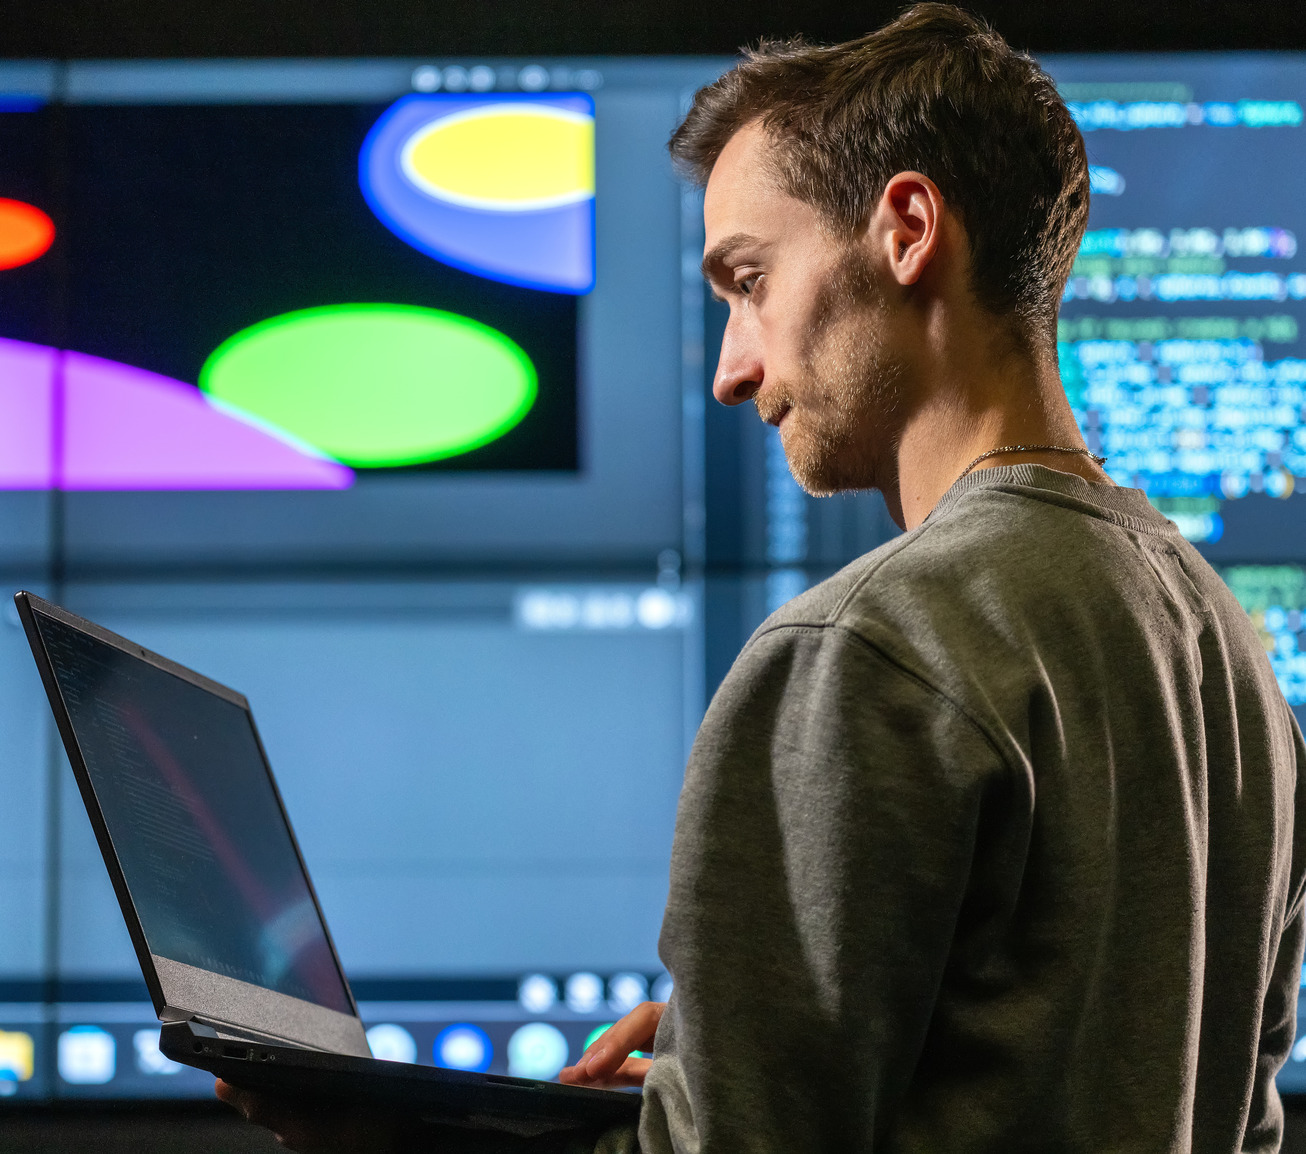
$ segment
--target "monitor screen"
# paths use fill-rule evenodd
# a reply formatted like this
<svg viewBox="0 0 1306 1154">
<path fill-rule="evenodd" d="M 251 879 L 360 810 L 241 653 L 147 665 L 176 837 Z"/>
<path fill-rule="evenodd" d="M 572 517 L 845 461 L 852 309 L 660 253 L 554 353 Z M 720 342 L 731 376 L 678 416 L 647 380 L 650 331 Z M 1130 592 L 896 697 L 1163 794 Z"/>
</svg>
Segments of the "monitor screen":
<svg viewBox="0 0 1306 1154">
<path fill-rule="evenodd" d="M 84 564 L 327 563 L 576 562 L 626 565 L 679 545 L 680 351 L 680 195 L 663 150 L 684 93 L 712 75 L 711 63 L 614 61 L 602 70 L 554 65 L 538 76 L 527 65 L 477 66 L 476 81 L 459 82 L 397 62 L 51 65 L 42 86 L 0 66 L 0 429 L 0 521 L 22 530 L 0 536 L 0 561 L 40 556 L 48 530 L 39 514 L 50 491 L 62 492 L 62 553 Z"/>
<path fill-rule="evenodd" d="M 1306 476 L 1306 262 L 1306 211 L 1294 191 L 1306 173 L 1301 94 L 1306 62 L 1290 54 L 1059 59 L 1048 62 L 1088 144 L 1092 193 L 1089 226 L 1064 295 L 1058 330 L 1062 381 L 1091 449 L 1108 456 L 1107 469 L 1117 482 L 1141 489 L 1220 570 L 1260 631 L 1281 686 L 1301 720 L 1306 718 L 1306 659 L 1297 652 L 1302 623 L 1306 504 L 1297 488 Z"/>
<path fill-rule="evenodd" d="M 42 612 L 33 615 L 106 831 L 150 953 L 351 1015 L 353 1010 L 247 710 L 224 697 Z"/>
</svg>

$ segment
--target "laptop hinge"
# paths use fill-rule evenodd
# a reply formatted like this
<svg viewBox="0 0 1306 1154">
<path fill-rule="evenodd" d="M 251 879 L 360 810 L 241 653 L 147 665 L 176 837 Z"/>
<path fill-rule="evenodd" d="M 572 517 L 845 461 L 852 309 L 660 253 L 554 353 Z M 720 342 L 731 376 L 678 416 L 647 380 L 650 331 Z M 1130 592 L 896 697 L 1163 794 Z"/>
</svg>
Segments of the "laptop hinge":
<svg viewBox="0 0 1306 1154">
<path fill-rule="evenodd" d="M 178 1019 L 189 1023 L 193 1032 L 201 1036 L 209 1036 L 224 1040 L 234 1040 L 288 1046 L 298 1049 L 330 1052 L 294 1039 L 287 1038 L 242 1026 L 201 1017 L 197 1015 L 185 1015 Z"/>
</svg>

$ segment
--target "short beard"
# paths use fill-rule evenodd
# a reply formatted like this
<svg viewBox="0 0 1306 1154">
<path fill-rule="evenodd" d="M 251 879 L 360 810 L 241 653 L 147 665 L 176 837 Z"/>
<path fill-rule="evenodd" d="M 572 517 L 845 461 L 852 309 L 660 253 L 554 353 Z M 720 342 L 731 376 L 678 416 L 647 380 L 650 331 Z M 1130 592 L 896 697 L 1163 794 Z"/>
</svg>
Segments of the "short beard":
<svg viewBox="0 0 1306 1154">
<path fill-rule="evenodd" d="M 812 317 L 800 355 L 803 379 L 777 382 L 767 393 L 765 418 L 778 416 L 786 405 L 794 410 L 780 431 L 790 471 L 803 489 L 814 497 L 861 489 L 887 489 L 896 485 L 895 424 L 905 366 L 885 350 L 880 331 L 887 310 L 884 290 L 868 260 L 859 251 L 850 249 L 817 293 Z"/>
</svg>

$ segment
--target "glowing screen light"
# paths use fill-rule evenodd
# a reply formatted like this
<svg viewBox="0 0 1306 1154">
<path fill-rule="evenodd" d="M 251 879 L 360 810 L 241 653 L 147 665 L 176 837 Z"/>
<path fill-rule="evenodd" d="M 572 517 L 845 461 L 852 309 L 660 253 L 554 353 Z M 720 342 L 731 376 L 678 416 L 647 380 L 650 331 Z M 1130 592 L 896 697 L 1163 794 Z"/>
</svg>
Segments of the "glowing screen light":
<svg viewBox="0 0 1306 1154">
<path fill-rule="evenodd" d="M 88 490 L 305 489 L 340 489 L 352 484 L 353 471 L 282 434 L 210 405 L 194 386 L 124 363 L 8 339 L 0 339 L 0 488 Z"/>
<path fill-rule="evenodd" d="M 554 1079 L 566 1064 L 569 1056 L 569 1047 L 565 1036 L 557 1027 L 545 1022 L 527 1023 L 514 1032 L 508 1043 L 509 1075 L 540 1080 Z"/>
<path fill-rule="evenodd" d="M 17 267 L 35 261 L 50 248 L 55 236 L 55 227 L 49 216 L 37 207 L 17 200 L 0 198 L 0 270 Z"/>
<path fill-rule="evenodd" d="M 478 1026 L 468 1023 L 458 1023 L 447 1027 L 438 1034 L 433 1044 L 433 1059 L 436 1065 L 448 1068 L 480 1072 L 488 1070 L 493 1058 L 493 1047 L 487 1034 Z"/>
<path fill-rule="evenodd" d="M 283 314 L 236 333 L 214 352 L 201 370 L 199 385 L 215 404 L 226 405 L 287 432 L 335 459 L 358 467 L 389 467 L 424 463 L 461 454 L 494 440 L 516 425 L 533 405 L 538 389 L 536 370 L 524 351 L 505 335 L 474 320 L 439 310 L 399 304 L 352 304 L 317 307 Z"/>
<path fill-rule="evenodd" d="M 0 338 L 0 489 L 45 489 L 53 486 L 52 457 L 54 441 L 54 414 L 53 389 L 58 350 L 40 345 Z"/>
<path fill-rule="evenodd" d="M 382 114 L 364 142 L 360 157 L 360 185 L 369 205 L 383 223 L 406 242 L 441 261 L 488 278 L 540 289 L 580 294 L 591 290 L 594 283 L 594 105 L 587 95 L 571 94 L 559 96 L 407 96 Z"/>
</svg>

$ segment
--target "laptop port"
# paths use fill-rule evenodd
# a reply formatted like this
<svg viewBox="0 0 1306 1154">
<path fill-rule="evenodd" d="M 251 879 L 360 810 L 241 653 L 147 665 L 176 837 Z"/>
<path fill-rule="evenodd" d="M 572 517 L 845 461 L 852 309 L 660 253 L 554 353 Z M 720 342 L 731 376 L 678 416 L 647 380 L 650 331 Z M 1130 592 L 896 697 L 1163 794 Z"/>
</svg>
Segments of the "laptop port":
<svg viewBox="0 0 1306 1154">
<path fill-rule="evenodd" d="M 222 1050 L 224 1057 L 246 1060 L 251 1060 L 253 1057 L 253 1049 L 227 1045 Z"/>
</svg>

